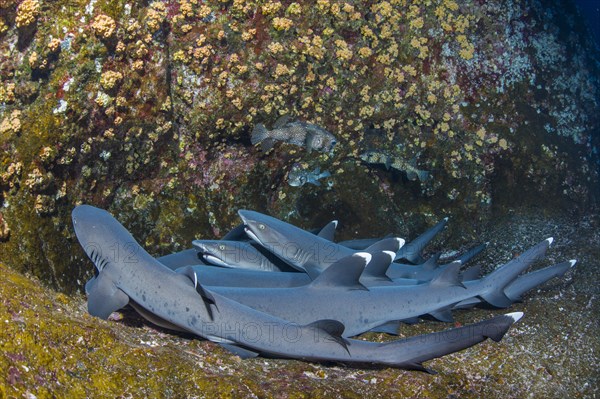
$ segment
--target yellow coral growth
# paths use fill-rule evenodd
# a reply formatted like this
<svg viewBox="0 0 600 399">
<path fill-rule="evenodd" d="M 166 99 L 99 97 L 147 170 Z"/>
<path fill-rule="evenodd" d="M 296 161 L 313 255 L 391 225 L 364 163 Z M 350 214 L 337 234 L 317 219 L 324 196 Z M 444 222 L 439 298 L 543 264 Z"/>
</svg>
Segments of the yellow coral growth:
<svg viewBox="0 0 600 399">
<path fill-rule="evenodd" d="M 104 88 L 108 90 L 113 88 L 121 81 L 123 77 L 122 73 L 114 71 L 105 71 L 101 76 L 101 80 L 100 82 L 103 87 Z"/>
<path fill-rule="evenodd" d="M 272 22 L 273 28 L 279 31 L 286 30 L 290 29 L 293 25 L 293 21 L 287 18 L 285 18 L 275 17 Z"/>
<path fill-rule="evenodd" d="M 116 29 L 116 24 L 114 20 L 110 17 L 103 14 L 101 14 L 96 17 L 92 23 L 92 28 L 97 36 L 104 39 L 108 39 L 113 36 Z"/>
<path fill-rule="evenodd" d="M 38 0 L 25 0 L 17 7 L 17 13 L 15 21 L 17 28 L 25 27 L 35 22 L 39 14 L 40 4 Z"/>
<path fill-rule="evenodd" d="M 20 121 L 21 111 L 19 110 L 13 110 L 10 115 L 3 120 L 0 124 L 0 134 L 9 133 L 18 133 L 21 128 L 21 119 Z"/>
</svg>

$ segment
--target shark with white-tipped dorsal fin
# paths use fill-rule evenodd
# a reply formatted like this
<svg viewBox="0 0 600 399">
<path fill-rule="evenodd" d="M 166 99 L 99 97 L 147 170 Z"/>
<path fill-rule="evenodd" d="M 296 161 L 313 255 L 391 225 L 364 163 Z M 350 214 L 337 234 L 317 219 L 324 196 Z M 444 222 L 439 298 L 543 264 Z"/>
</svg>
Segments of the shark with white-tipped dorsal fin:
<svg viewBox="0 0 600 399">
<path fill-rule="evenodd" d="M 194 271 L 186 267 L 183 273 L 177 273 L 162 265 L 142 248 L 122 225 L 107 212 L 87 205 L 80 205 L 72 211 L 73 226 L 79 242 L 96 267 L 98 274 L 88 286 L 88 311 L 93 315 L 106 319 L 112 312 L 130 304 L 159 321 L 219 343 L 241 357 L 251 357 L 263 354 L 274 357 L 294 358 L 315 361 L 328 361 L 360 365 L 366 364 L 426 370 L 422 362 L 472 346 L 488 338 L 499 341 L 513 323 L 521 318 L 522 313 L 512 313 L 441 333 L 419 336 L 382 344 L 344 338 L 345 325 L 335 320 L 320 320 L 304 325 L 278 318 L 240 304 L 201 286 Z M 112 251 L 115 245 L 126 250 L 118 252 L 121 256 Z"/>
</svg>

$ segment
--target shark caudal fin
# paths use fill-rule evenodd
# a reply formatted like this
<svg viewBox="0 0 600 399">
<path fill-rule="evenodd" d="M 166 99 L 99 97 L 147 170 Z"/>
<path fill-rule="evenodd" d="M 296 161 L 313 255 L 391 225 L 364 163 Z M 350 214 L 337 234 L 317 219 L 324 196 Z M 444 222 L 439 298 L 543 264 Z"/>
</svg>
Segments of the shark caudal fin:
<svg viewBox="0 0 600 399">
<path fill-rule="evenodd" d="M 371 256 L 369 253 L 359 252 L 352 255 L 342 258 L 329 266 L 315 278 L 308 286 L 312 288 L 344 288 L 350 290 L 368 290 L 365 286 L 360 283 L 359 279 L 366 266 L 371 260 Z"/>
<path fill-rule="evenodd" d="M 486 243 L 476 246 L 457 258 L 457 260 L 459 260 L 465 265 L 481 252 L 486 249 L 490 242 L 486 242 Z"/>
<path fill-rule="evenodd" d="M 389 353 L 388 357 L 395 357 L 395 361 L 391 360 L 386 363 L 396 367 L 424 371 L 432 374 L 433 371 L 423 366 L 423 362 L 468 348 L 489 338 L 497 342 L 501 340 L 511 326 L 522 317 L 523 313 L 516 312 L 495 317 L 491 319 L 457 328 L 403 339 L 382 344 L 381 349 Z"/>
<path fill-rule="evenodd" d="M 534 271 L 518 277 L 515 281 L 509 284 L 504 290 L 507 297 L 514 301 L 520 301 L 523 294 L 534 288 L 543 284 L 553 278 L 562 276 L 577 263 L 576 260 L 571 260 L 565 262 Z"/>
<path fill-rule="evenodd" d="M 414 264 L 423 260 L 421 255 L 422 251 L 431 240 L 439 233 L 445 229 L 448 221 L 448 216 L 410 242 L 403 246 L 397 253 L 395 259 L 396 260 L 404 259 Z"/>
<path fill-rule="evenodd" d="M 547 250 L 553 241 L 553 238 L 549 238 L 529 249 L 516 258 L 497 269 L 481 280 L 483 285 L 481 293 L 478 296 L 489 304 L 495 307 L 504 308 L 510 306 L 514 301 L 507 296 L 504 291 L 507 285 L 516 279 L 518 275 L 527 269 L 530 265 L 539 260 L 543 259 Z"/>
<path fill-rule="evenodd" d="M 268 137 L 268 131 L 266 128 L 263 124 L 259 123 L 260 124 L 255 125 L 251 135 L 251 141 L 252 145 L 256 145 L 256 144 L 260 143 Z"/>
</svg>

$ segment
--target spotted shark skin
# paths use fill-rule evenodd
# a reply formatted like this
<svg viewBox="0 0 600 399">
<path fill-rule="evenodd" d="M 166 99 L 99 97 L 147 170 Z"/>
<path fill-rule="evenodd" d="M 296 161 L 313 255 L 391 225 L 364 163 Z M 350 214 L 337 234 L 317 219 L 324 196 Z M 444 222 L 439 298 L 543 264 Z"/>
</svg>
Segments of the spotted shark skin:
<svg viewBox="0 0 600 399">
<path fill-rule="evenodd" d="M 195 274 L 188 269 L 183 273 L 177 273 L 164 266 L 145 251 L 121 224 L 107 212 L 88 205 L 80 205 L 72 211 L 73 226 L 80 244 L 97 269 L 98 275 L 88 285 L 88 310 L 90 314 L 105 319 L 113 312 L 130 303 L 157 319 L 181 329 L 219 343 L 242 357 L 251 357 L 260 354 L 276 357 L 303 359 L 311 361 L 332 361 L 346 364 L 390 366 L 427 371 L 421 362 L 469 347 L 486 339 L 500 340 L 512 324 L 522 317 L 522 313 L 513 313 L 452 330 L 448 333 L 436 333 L 385 343 L 377 343 L 343 338 L 344 325 L 337 320 L 321 320 L 305 325 L 290 322 L 247 307 L 199 285 Z M 111 256 L 108 249 L 115 245 L 124 249 L 123 255 Z"/>
</svg>

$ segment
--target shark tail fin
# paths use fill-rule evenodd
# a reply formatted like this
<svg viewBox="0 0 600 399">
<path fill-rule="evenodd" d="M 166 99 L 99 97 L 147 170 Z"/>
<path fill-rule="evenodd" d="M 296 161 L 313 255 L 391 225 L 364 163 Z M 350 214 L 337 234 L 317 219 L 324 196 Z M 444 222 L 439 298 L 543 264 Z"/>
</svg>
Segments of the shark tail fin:
<svg viewBox="0 0 600 399">
<path fill-rule="evenodd" d="M 445 229 L 448 221 L 448 217 L 446 217 L 410 242 L 402 247 L 398 252 L 395 260 L 405 259 L 414 264 L 421 260 L 421 252 L 426 246 L 438 234 Z"/>
<path fill-rule="evenodd" d="M 264 125 L 265 124 L 258 123 L 254 128 L 251 135 L 251 141 L 252 145 L 255 145 L 262 142 L 268 137 L 268 131 Z"/>
<path fill-rule="evenodd" d="M 480 253 L 484 250 L 486 249 L 489 244 L 490 243 L 486 242 L 475 247 L 466 252 L 457 259 L 457 260 L 461 260 L 463 264 L 465 264 L 471 260 Z"/>
<path fill-rule="evenodd" d="M 397 358 L 388 363 L 397 367 L 419 370 L 432 373 L 432 371 L 424 367 L 422 363 L 426 361 L 468 348 L 489 338 L 495 341 L 499 341 L 513 324 L 521 318 L 523 314 L 518 312 L 498 316 L 476 323 L 439 332 L 411 337 L 406 339 L 389 342 L 381 345 L 382 349 L 391 356 Z M 405 351 L 408 346 L 412 355 L 407 356 Z"/>
<path fill-rule="evenodd" d="M 518 277 L 515 281 L 509 284 L 504 290 L 507 296 L 514 301 L 520 301 L 523 294 L 534 288 L 543 284 L 553 278 L 562 276 L 571 268 L 576 264 L 576 260 L 569 260 L 571 261 L 563 262 L 558 264 L 534 271 Z"/>
<path fill-rule="evenodd" d="M 480 293 L 479 297 L 491 305 L 496 307 L 503 308 L 510 306 L 514 302 L 505 294 L 504 289 L 534 262 L 543 258 L 547 250 L 553 241 L 553 238 L 548 238 L 527 250 L 517 257 L 494 271 L 481 280 L 485 287 L 484 292 Z"/>
</svg>

